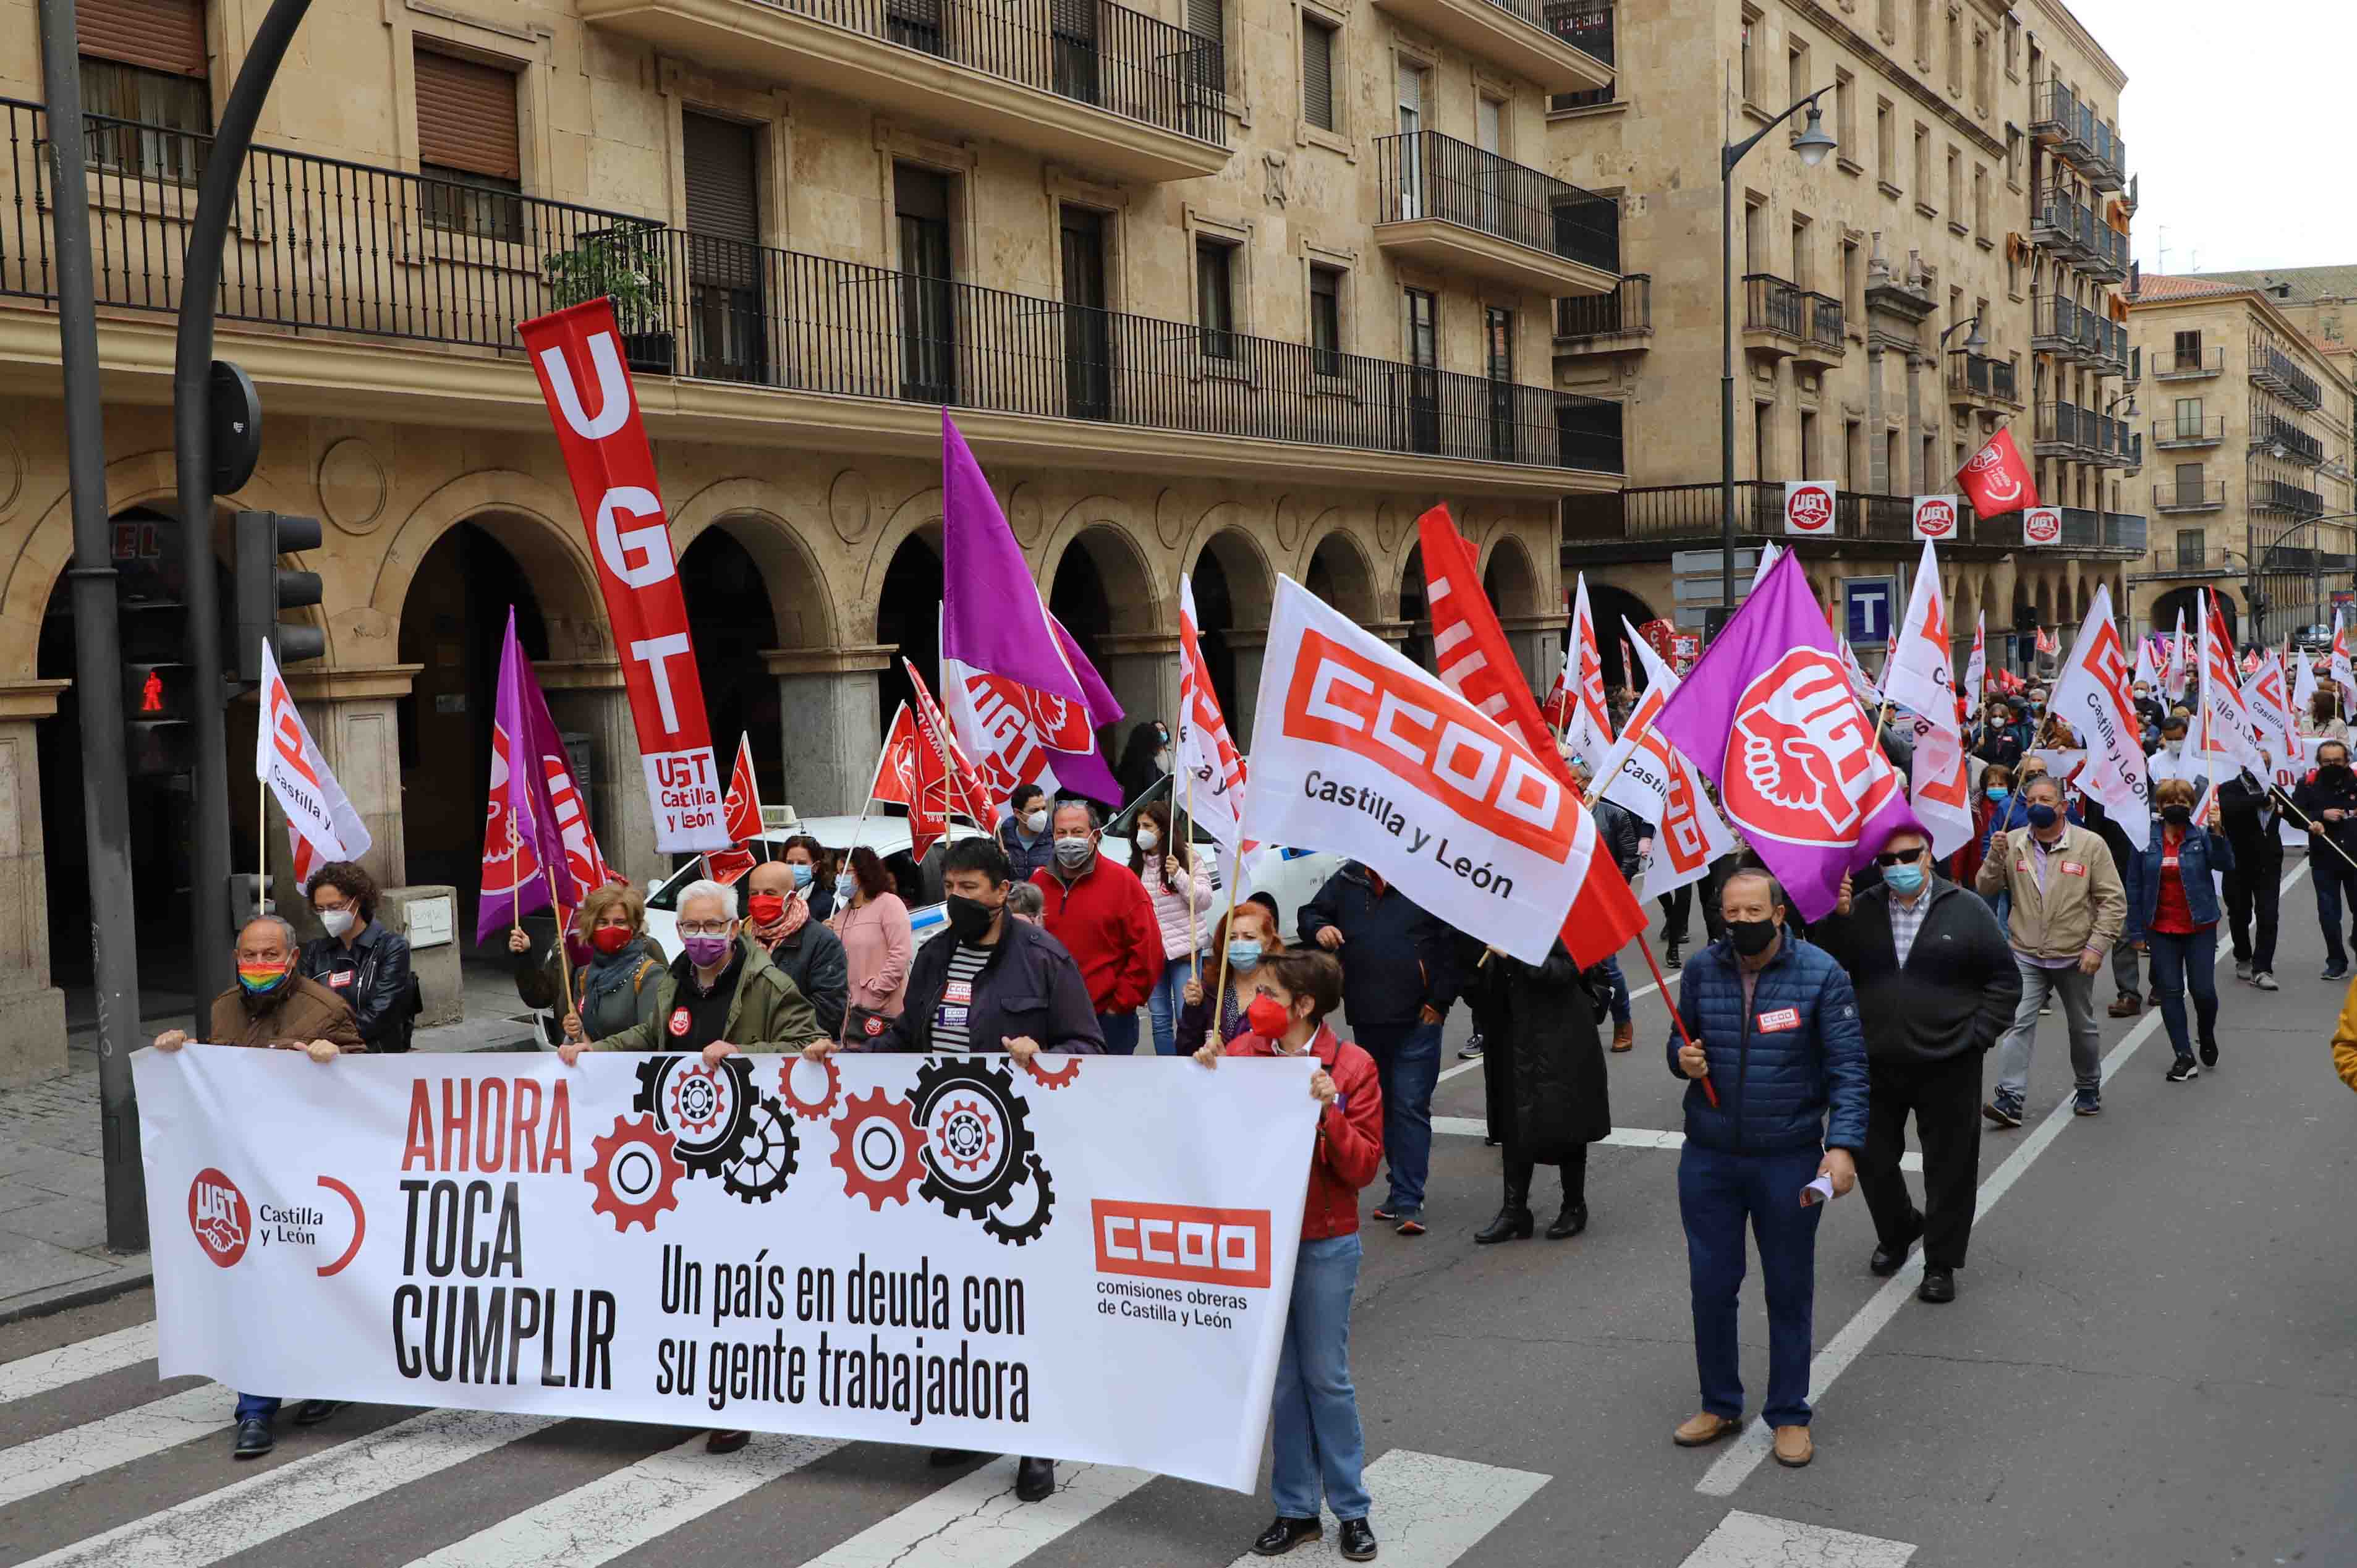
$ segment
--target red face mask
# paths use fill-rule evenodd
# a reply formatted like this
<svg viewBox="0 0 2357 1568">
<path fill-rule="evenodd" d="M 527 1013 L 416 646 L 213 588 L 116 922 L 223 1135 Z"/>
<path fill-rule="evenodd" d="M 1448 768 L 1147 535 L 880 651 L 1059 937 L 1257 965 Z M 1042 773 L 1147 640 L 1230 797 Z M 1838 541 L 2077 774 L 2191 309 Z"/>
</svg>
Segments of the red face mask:
<svg viewBox="0 0 2357 1568">
<path fill-rule="evenodd" d="M 1249 1004 L 1246 1016 L 1248 1026 L 1254 1033 L 1273 1039 L 1281 1038 L 1291 1026 L 1293 1019 L 1289 1009 L 1266 994 L 1257 994 Z"/>
<path fill-rule="evenodd" d="M 786 900 L 782 894 L 756 892 L 748 897 L 748 908 L 751 918 L 757 924 L 772 925 L 783 917 Z"/>
<path fill-rule="evenodd" d="M 633 934 L 627 927 L 608 927 L 597 928 L 591 934 L 591 944 L 598 953 L 608 956 L 616 955 L 633 940 Z"/>
</svg>

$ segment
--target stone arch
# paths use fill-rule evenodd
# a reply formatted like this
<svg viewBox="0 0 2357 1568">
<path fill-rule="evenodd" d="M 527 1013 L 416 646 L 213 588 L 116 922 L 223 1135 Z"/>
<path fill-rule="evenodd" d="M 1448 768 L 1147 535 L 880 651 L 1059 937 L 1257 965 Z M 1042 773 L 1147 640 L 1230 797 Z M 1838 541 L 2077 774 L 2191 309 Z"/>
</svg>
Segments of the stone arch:
<svg viewBox="0 0 2357 1568">
<path fill-rule="evenodd" d="M 1302 554 L 1304 581 L 1336 608 L 1363 627 L 1383 618 L 1373 564 L 1363 542 L 1338 520 L 1316 533 Z M 1319 522 L 1335 516 L 1330 510 Z"/>
<path fill-rule="evenodd" d="M 1482 584 L 1501 620 L 1534 617 L 1544 613 L 1542 579 L 1527 547 L 1518 536 L 1501 531 L 1495 533 L 1480 568 Z M 1599 626 L 1599 638 L 1605 635 Z"/>
<path fill-rule="evenodd" d="M 1109 599 L 1121 611 L 1119 630 L 1143 632 L 1176 627 L 1168 606 L 1175 592 L 1175 582 L 1166 588 L 1147 545 L 1130 520 L 1130 507 L 1113 497 L 1098 495 L 1087 498 L 1068 509 L 1038 556 L 1037 581 L 1051 594 L 1073 548 L 1081 550 L 1095 569 Z"/>
<path fill-rule="evenodd" d="M 682 558 L 705 530 L 718 526 L 746 550 L 761 574 L 776 624 L 778 647 L 809 649 L 841 646 L 844 616 L 829 591 L 829 577 L 805 533 L 779 509 L 779 488 L 763 480 L 741 478 L 717 481 L 702 489 L 672 514 L 674 550 Z"/>
<path fill-rule="evenodd" d="M 1259 628 L 1267 626 L 1275 592 L 1275 571 L 1260 539 L 1246 527 L 1240 509 L 1225 502 L 1207 512 L 1180 558 L 1196 573 L 1204 555 L 1217 562 L 1226 577 L 1233 610 L 1233 625 L 1238 628 Z M 1221 512 L 1232 510 L 1237 514 L 1233 521 L 1221 520 Z"/>
<path fill-rule="evenodd" d="M 862 577 L 859 598 L 849 607 L 852 625 L 866 627 L 867 641 L 881 642 L 877 628 L 884 580 L 897 553 L 911 536 L 922 536 L 939 556 L 942 548 L 942 495 L 938 486 L 919 491 L 902 501 L 875 537 Z"/>
<path fill-rule="evenodd" d="M 492 469 L 475 472 L 445 484 L 413 508 L 389 541 L 364 606 L 339 618 L 356 638 L 382 639 L 387 657 L 367 662 L 389 662 L 412 581 L 426 554 L 444 534 L 462 521 L 480 526 L 514 558 L 540 600 L 548 635 L 551 660 L 594 661 L 613 654 L 596 571 L 576 516 L 576 502 L 537 477 L 518 471 Z"/>
</svg>

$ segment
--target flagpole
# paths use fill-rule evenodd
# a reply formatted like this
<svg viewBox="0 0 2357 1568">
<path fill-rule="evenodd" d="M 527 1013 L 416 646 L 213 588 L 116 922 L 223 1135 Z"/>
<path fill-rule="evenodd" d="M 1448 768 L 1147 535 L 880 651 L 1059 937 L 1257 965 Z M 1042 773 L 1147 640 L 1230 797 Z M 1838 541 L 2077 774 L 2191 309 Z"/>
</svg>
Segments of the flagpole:
<svg viewBox="0 0 2357 1568">
<path fill-rule="evenodd" d="M 885 741 L 871 769 L 869 789 L 865 792 L 862 810 L 843 864 L 845 869 L 850 869 L 850 856 L 858 848 L 874 800 L 874 785 L 890 748 L 892 734 L 898 729 L 898 713 L 892 725 L 888 727 Z M 843 1049 L 847 1037 L 849 1005 L 847 1002 L 843 1020 L 839 1025 L 836 1049 Z M 838 907 L 837 913 L 846 912 L 847 906 Z"/>
<path fill-rule="evenodd" d="M 255 914 L 258 918 L 266 911 L 265 893 L 267 879 L 266 866 L 267 854 L 267 780 L 265 777 L 257 779 L 257 875 Z"/>
<path fill-rule="evenodd" d="M 565 951 L 565 912 L 557 895 L 553 865 L 540 852 L 536 819 L 531 819 L 536 858 L 541 860 L 545 884 L 550 894 L 552 912 L 556 921 L 554 947 L 567 1016 L 578 1013 L 574 998 L 569 954 Z M 520 893 L 520 855 L 515 863 L 514 896 Z M 531 811 L 531 796 L 528 789 L 524 793 L 527 815 Z"/>
<path fill-rule="evenodd" d="M 2357 859 L 2353 859 L 2330 834 L 2326 833 L 2292 801 L 2291 798 L 2277 786 L 2270 784 L 2269 793 L 2281 803 L 2311 836 L 2311 843 L 2319 836 L 2353 871 L 2357 871 Z"/>
<path fill-rule="evenodd" d="M 1668 1008 L 1683 1045 L 1691 1046 L 1695 1044 L 1686 1028 L 1660 967 L 1641 929 L 1636 939 L 1654 980 L 1656 988 Z M 1713 1083 L 1706 1070 L 1699 1080 L 1708 1103 L 1714 1110 L 1719 1107 L 1719 1100 Z M 1591 791 L 1582 796 L 1585 809 L 1592 811 L 1601 784 L 1592 777 Z M 1485 966 L 1491 952 L 1486 950 L 1476 969 Z"/>
<path fill-rule="evenodd" d="M 1243 878 L 1243 846 L 1251 841 L 1245 827 L 1250 789 L 1245 785 L 1245 800 L 1238 806 L 1236 833 L 1237 846 L 1228 888 L 1229 902 L 1219 927 L 1224 939 L 1232 930 L 1232 916 L 1237 907 L 1239 891 Z M 1222 940 L 1219 959 L 1216 989 L 1205 994 L 1210 1010 L 1207 1030 L 1207 1044 L 1218 1035 L 1221 1011 L 1225 1000 L 1229 970 L 1227 940 Z M 1200 987 L 1200 967 L 1196 978 Z"/>
<path fill-rule="evenodd" d="M 506 835 L 510 851 L 511 878 L 511 929 L 521 932 L 520 892 L 521 883 L 520 850 L 522 842 L 515 826 L 511 800 L 504 815 Z M 561 928 L 557 934 L 557 945 L 561 952 L 563 945 L 563 934 Z"/>
</svg>

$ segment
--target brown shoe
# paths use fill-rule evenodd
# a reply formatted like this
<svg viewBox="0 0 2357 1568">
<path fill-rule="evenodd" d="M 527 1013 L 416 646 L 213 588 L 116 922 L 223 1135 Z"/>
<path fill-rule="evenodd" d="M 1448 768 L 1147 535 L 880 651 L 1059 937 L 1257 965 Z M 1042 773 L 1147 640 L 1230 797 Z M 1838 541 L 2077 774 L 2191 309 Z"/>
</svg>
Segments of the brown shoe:
<svg viewBox="0 0 2357 1568">
<path fill-rule="evenodd" d="M 1725 1417 L 1703 1411 L 1689 1418 L 1674 1431 L 1673 1439 L 1677 1445 L 1688 1447 L 1705 1446 L 1717 1442 L 1738 1432 L 1742 1424 L 1740 1419 Z"/>
<path fill-rule="evenodd" d="M 2108 1008 L 2108 1015 L 2113 1017 L 2126 1017 L 2135 1015 L 2140 1011 L 2141 1004 L 2136 996 L 2124 993 L 2117 997 Z"/>
<path fill-rule="evenodd" d="M 1773 1445 L 1773 1456 L 1779 1464 L 1787 1467 L 1797 1468 L 1806 1466 L 1813 1457 L 1813 1443 L 1809 1427 L 1803 1425 L 1788 1425 L 1775 1428 Z"/>
<path fill-rule="evenodd" d="M 1616 1024 L 1610 1050 L 1617 1053 L 1630 1051 L 1633 1046 L 1633 1022 Z"/>
</svg>

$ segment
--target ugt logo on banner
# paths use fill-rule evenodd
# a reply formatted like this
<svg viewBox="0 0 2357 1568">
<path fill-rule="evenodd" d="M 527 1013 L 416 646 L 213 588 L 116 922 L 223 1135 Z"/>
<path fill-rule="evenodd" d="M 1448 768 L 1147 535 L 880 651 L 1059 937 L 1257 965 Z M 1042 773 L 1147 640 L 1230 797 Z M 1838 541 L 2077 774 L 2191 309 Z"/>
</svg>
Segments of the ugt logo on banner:
<svg viewBox="0 0 2357 1568">
<path fill-rule="evenodd" d="M 2061 517 L 2059 509 L 2050 507 L 2031 507 L 2022 512 L 2025 544 L 2034 546 L 2051 546 L 2059 543 L 2061 537 Z"/>
<path fill-rule="evenodd" d="M 1836 489 L 1830 481 L 1788 481 L 1785 485 L 1784 513 L 1784 532 L 1788 534 L 1819 537 L 1832 537 L 1834 531 Z"/>
<path fill-rule="evenodd" d="M 1745 832 L 1792 843 L 1840 844 L 1856 841 L 1859 825 L 1898 795 L 1905 780 L 1884 761 L 1838 660 L 1816 649 L 1796 648 L 1752 679 L 1737 703 L 1733 745 L 1739 765 L 1728 768 L 1721 782 L 1721 798 L 1729 817 Z"/>
<path fill-rule="evenodd" d="M 1953 495 L 1916 496 L 1913 500 L 1912 537 L 1926 541 L 1947 540 L 1954 537 L 1958 521 L 1956 498 Z"/>
</svg>

